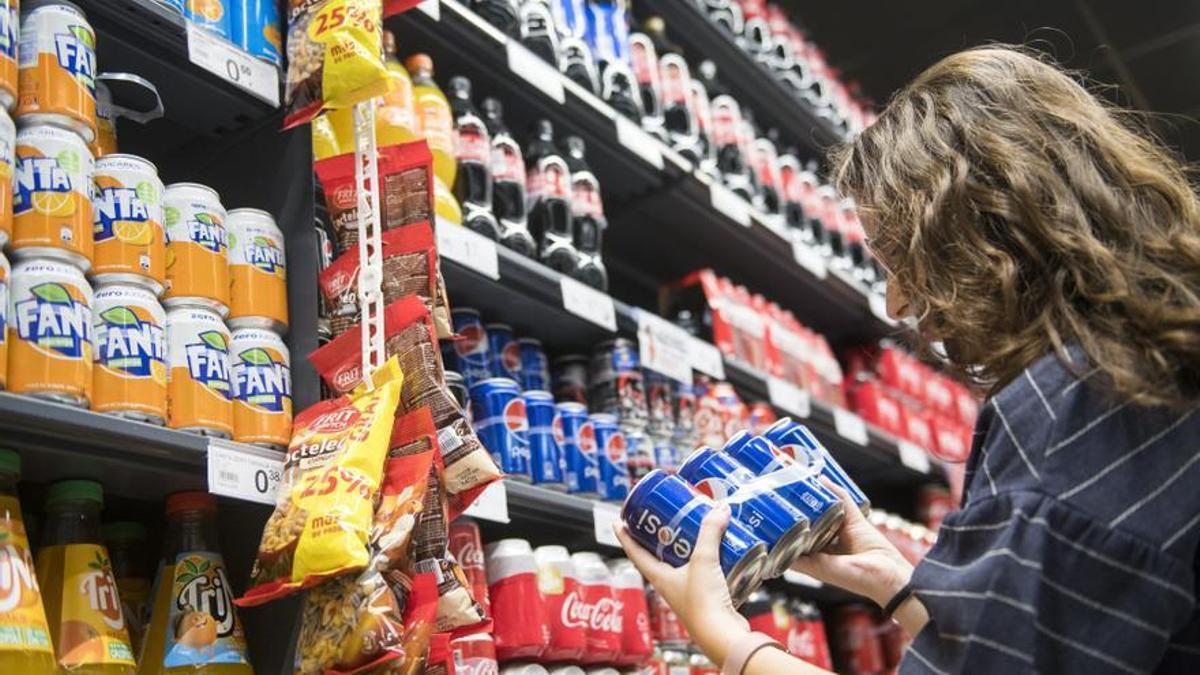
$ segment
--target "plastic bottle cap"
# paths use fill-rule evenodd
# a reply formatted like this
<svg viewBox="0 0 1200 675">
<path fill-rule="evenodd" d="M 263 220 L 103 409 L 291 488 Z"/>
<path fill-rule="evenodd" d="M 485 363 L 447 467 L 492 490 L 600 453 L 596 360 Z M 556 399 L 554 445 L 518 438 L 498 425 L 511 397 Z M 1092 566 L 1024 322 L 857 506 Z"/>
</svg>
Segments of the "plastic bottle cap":
<svg viewBox="0 0 1200 675">
<path fill-rule="evenodd" d="M 19 474 L 21 469 L 21 460 L 20 456 L 16 451 L 6 448 L 0 448 L 0 473 L 6 473 Z"/>
<path fill-rule="evenodd" d="M 410 56 L 405 60 L 404 64 L 410 73 L 427 73 L 432 75 L 433 71 L 433 63 L 431 58 L 428 54 L 418 53 Z"/>
<path fill-rule="evenodd" d="M 216 497 L 204 491 L 185 491 L 171 494 L 166 499 L 166 512 L 168 516 L 178 512 L 202 510 L 215 511 L 217 507 Z"/>
<path fill-rule="evenodd" d="M 49 506 L 69 501 L 91 501 L 103 506 L 103 491 L 100 483 L 90 480 L 63 480 L 52 484 L 49 488 L 46 503 Z"/>
<path fill-rule="evenodd" d="M 115 521 L 102 525 L 102 536 L 106 543 L 124 543 L 143 542 L 148 538 L 145 526 L 141 523 L 133 521 Z"/>
</svg>

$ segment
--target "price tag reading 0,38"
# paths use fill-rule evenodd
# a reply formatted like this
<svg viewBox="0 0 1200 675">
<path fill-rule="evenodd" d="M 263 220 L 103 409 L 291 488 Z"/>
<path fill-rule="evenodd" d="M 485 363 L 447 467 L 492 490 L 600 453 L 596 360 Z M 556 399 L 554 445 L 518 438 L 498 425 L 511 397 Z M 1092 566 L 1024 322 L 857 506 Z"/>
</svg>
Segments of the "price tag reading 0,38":
<svg viewBox="0 0 1200 675">
<path fill-rule="evenodd" d="M 207 467 L 208 489 L 213 494 L 267 504 L 275 504 L 283 467 L 282 460 L 267 456 L 270 451 L 246 447 L 220 439 L 210 439 L 207 454 Z"/>
</svg>

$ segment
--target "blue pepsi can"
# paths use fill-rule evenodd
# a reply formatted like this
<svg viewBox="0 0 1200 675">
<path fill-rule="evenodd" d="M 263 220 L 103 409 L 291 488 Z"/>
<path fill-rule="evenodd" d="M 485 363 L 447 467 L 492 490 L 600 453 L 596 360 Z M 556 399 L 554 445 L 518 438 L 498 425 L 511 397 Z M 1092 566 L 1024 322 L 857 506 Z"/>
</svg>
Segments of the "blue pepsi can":
<svg viewBox="0 0 1200 675">
<path fill-rule="evenodd" d="M 521 379 L 521 366 L 519 346 L 515 339 L 511 326 L 501 323 L 488 323 L 485 327 L 488 343 L 488 350 L 491 376 L 501 378 L 507 378 L 520 383 Z"/>
<path fill-rule="evenodd" d="M 278 66 L 282 64 L 282 30 L 277 0 L 234 0 L 231 21 L 233 33 L 233 41 L 251 55 Z"/>
<path fill-rule="evenodd" d="M 460 307 L 452 310 L 452 326 L 459 339 L 453 341 L 450 353 L 452 369 L 460 373 L 470 389 L 476 384 L 492 377 L 487 334 L 478 311 L 473 309 Z"/>
<path fill-rule="evenodd" d="M 627 461 L 627 441 L 614 416 L 603 413 L 596 413 L 589 416 L 594 428 L 597 449 L 598 467 L 598 478 L 597 493 L 602 500 L 617 501 L 625 499 L 628 494 L 630 485 L 630 476 Z"/>
<path fill-rule="evenodd" d="M 532 483 L 556 489 L 563 489 L 564 461 L 562 449 L 564 441 L 562 421 L 551 394 L 547 391 L 529 390 L 522 393 L 529 427 L 528 438 Z"/>
<path fill-rule="evenodd" d="M 598 491 L 598 463 L 595 427 L 589 417 L 586 406 L 580 403 L 570 401 L 556 404 L 563 434 L 563 448 L 565 461 L 564 478 L 569 494 L 595 495 Z"/>
<path fill-rule="evenodd" d="M 663 436 L 652 436 L 652 449 L 656 468 L 674 472 L 678 467 L 679 459 L 675 444 L 671 437 Z"/>
<path fill-rule="evenodd" d="M 678 476 L 655 469 L 633 487 L 622 509 L 622 519 L 631 536 L 660 560 L 674 567 L 685 565 L 693 552 L 703 519 L 715 505 L 712 500 L 699 493 Z M 719 548 L 720 565 L 726 577 L 730 595 L 734 605 L 740 605 L 759 584 L 767 562 L 766 545 L 738 520 L 731 518 Z"/>
<path fill-rule="evenodd" d="M 548 361 L 541 342 L 533 338 L 522 338 L 517 340 L 519 353 L 520 367 L 520 383 L 524 390 L 550 391 L 551 385 Z"/>
<path fill-rule="evenodd" d="M 629 26 L 627 11 L 627 3 L 623 0 L 593 0 L 587 4 L 587 24 L 584 36 L 596 62 L 620 63 L 626 65 L 630 65 Z"/>
<path fill-rule="evenodd" d="M 798 463 L 777 448 L 765 438 L 743 431 L 731 438 L 722 450 L 759 477 L 773 475 L 773 490 L 806 517 L 810 522 L 809 552 L 820 551 L 837 535 L 844 515 L 844 506 L 837 496 L 820 483 L 818 474 L 813 473 L 811 468 Z"/>
<path fill-rule="evenodd" d="M 473 423 L 480 440 L 489 451 L 502 471 L 511 479 L 526 481 L 531 481 L 530 454 L 528 442 L 529 425 L 525 403 L 515 382 L 505 378 L 490 378 L 477 383 L 470 388 Z"/>
<path fill-rule="evenodd" d="M 846 491 L 864 514 L 870 513 L 870 500 L 843 468 L 838 463 L 829 451 L 813 435 L 805 426 L 794 421 L 788 417 L 783 417 L 765 431 L 763 435 L 785 454 L 790 455 L 799 462 L 806 462 L 811 466 L 821 466 L 820 472 L 823 476 Z"/>
<path fill-rule="evenodd" d="M 551 7 L 557 31 L 560 37 L 584 38 L 587 31 L 587 12 L 585 0 L 551 0 Z"/>
<path fill-rule="evenodd" d="M 627 451 L 627 458 L 626 462 L 631 486 L 635 484 L 652 470 L 656 468 L 654 451 L 651 439 L 642 431 L 634 429 L 623 429 L 622 432 L 625 438 Z"/>
<path fill-rule="evenodd" d="M 797 557 L 808 549 L 809 522 L 806 516 L 761 482 L 757 483 L 755 474 L 728 455 L 704 446 L 697 449 L 682 462 L 677 474 L 703 494 L 717 501 L 724 501 L 730 505 L 733 517 L 745 525 L 768 546 L 766 576 L 780 576 Z"/>
</svg>

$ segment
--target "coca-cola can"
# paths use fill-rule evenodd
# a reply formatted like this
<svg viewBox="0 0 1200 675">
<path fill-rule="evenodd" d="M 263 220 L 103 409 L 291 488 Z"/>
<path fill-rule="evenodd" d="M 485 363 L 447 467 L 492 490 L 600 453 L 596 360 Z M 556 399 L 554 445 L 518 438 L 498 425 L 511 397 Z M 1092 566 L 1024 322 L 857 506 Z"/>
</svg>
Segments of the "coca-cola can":
<svg viewBox="0 0 1200 675">
<path fill-rule="evenodd" d="M 834 658 L 838 671 L 856 675 L 873 674 L 883 672 L 885 667 L 883 651 L 875 629 L 874 613 L 867 605 L 849 604 L 836 608 L 833 615 L 834 635 Z"/>
<path fill-rule="evenodd" d="M 458 562 L 469 582 L 473 597 L 482 609 L 485 616 L 490 616 L 491 612 L 488 591 L 488 581 L 479 526 L 468 518 L 459 518 L 449 526 L 448 551 Z"/>
<path fill-rule="evenodd" d="M 450 649 L 456 675 L 495 675 L 499 672 L 499 668 L 492 636 L 486 633 L 475 633 L 455 638 L 450 641 Z"/>
<path fill-rule="evenodd" d="M 821 615 L 815 605 L 795 599 L 791 601 L 789 609 L 792 619 L 785 646 L 790 654 L 826 670 L 832 670 L 834 666 L 825 625 Z"/>
<path fill-rule="evenodd" d="M 778 597 L 760 588 L 750 595 L 745 604 L 738 610 L 747 620 L 751 630 L 762 633 L 783 644 L 787 640 L 791 619 L 786 603 L 786 598 Z"/>
<path fill-rule="evenodd" d="M 538 583 L 536 559 L 529 542 L 521 539 L 505 539 L 486 545 L 485 556 L 489 594 L 495 630 L 494 635 L 497 657 L 501 661 L 538 658 L 549 639 L 549 628 Z"/>
<path fill-rule="evenodd" d="M 549 545 L 539 547 L 533 551 L 537 562 L 539 586 L 543 599 L 551 636 L 541 658 L 546 661 L 577 661 L 584 653 L 587 642 L 586 620 L 583 616 L 579 585 L 575 566 L 565 546 Z"/>
<path fill-rule="evenodd" d="M 612 662 L 621 650 L 622 642 L 617 602 L 612 586 L 611 574 L 599 555 L 592 552 L 576 552 L 572 557 L 580 587 L 580 601 L 579 618 L 586 622 L 586 647 L 580 662 L 591 664 Z"/>
<path fill-rule="evenodd" d="M 665 648 L 677 647 L 687 645 L 691 638 L 679 617 L 661 595 L 652 587 L 647 587 L 646 594 L 649 611 L 650 627 L 654 640 Z"/>
<path fill-rule="evenodd" d="M 649 623 L 649 611 L 645 595 L 645 581 L 631 561 L 621 558 L 609 561 L 608 565 L 612 578 L 612 584 L 619 611 L 619 622 L 622 638 L 620 652 L 614 663 L 623 666 L 637 666 L 652 657 L 654 646 Z"/>
</svg>

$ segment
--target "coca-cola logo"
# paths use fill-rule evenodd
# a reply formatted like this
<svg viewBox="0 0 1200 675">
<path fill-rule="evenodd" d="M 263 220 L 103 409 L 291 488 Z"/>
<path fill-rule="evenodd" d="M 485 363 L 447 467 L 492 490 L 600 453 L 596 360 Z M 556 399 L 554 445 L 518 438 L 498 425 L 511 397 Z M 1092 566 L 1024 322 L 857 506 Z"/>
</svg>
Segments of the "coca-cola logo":
<svg viewBox="0 0 1200 675">
<path fill-rule="evenodd" d="M 457 331 L 460 336 L 459 340 L 455 341 L 454 346 L 455 352 L 460 356 L 466 356 L 478 354 L 485 354 L 488 348 L 485 331 L 482 325 L 476 323 L 472 323 L 461 327 Z"/>
<path fill-rule="evenodd" d="M 361 412 L 353 406 L 345 406 L 331 412 L 322 414 L 316 417 L 308 426 L 309 431 L 313 433 L 339 433 L 351 427 L 361 416 Z"/>
<path fill-rule="evenodd" d="M 335 293 L 339 293 L 348 288 L 353 282 L 354 278 L 358 271 L 356 267 L 353 275 L 345 271 L 338 271 L 329 276 L 327 283 L 328 288 Z"/>
<path fill-rule="evenodd" d="M 584 628 L 591 631 L 600 632 L 622 632 L 621 613 L 622 603 L 613 598 L 608 596 L 597 598 L 595 603 L 588 603 L 579 592 L 574 591 L 565 596 L 560 613 L 560 619 L 563 625 L 570 628 Z"/>
<path fill-rule="evenodd" d="M 803 626 L 793 626 L 789 631 L 787 635 L 786 645 L 788 653 L 811 662 L 818 654 L 817 648 L 813 634 Z"/>
<path fill-rule="evenodd" d="M 610 436 L 607 440 L 605 448 L 605 453 L 607 457 L 612 463 L 617 464 L 626 462 L 628 449 L 625 435 L 621 432 L 617 431 Z"/>
<path fill-rule="evenodd" d="M 473 541 L 468 541 L 458 552 L 458 561 L 463 569 L 483 569 L 485 565 L 484 554 Z"/>
<path fill-rule="evenodd" d="M 499 671 L 498 662 L 494 659 L 483 657 L 478 657 L 462 658 L 461 652 L 455 651 L 454 671 L 460 675 L 498 675 Z"/>
</svg>

